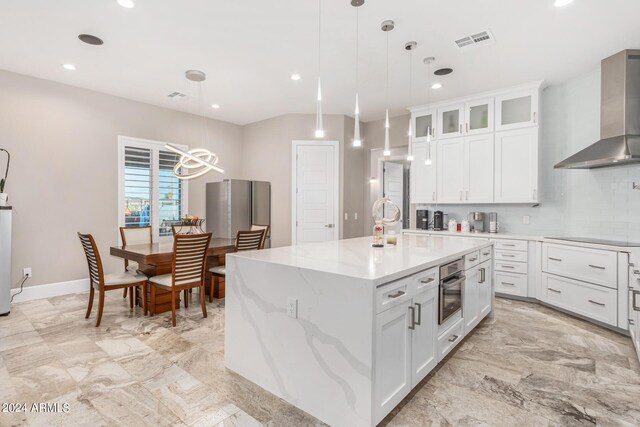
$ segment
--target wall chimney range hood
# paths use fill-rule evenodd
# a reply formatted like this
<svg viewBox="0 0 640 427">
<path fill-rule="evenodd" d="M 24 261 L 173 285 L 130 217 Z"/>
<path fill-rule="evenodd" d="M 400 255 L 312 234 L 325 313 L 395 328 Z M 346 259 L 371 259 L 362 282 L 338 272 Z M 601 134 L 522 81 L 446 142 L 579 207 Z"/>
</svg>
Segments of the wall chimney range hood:
<svg viewBox="0 0 640 427">
<path fill-rule="evenodd" d="M 555 165 L 555 169 L 588 169 L 623 165 L 633 163 L 640 163 L 640 50 L 624 50 L 602 61 L 601 66 L 601 140 Z"/>
</svg>

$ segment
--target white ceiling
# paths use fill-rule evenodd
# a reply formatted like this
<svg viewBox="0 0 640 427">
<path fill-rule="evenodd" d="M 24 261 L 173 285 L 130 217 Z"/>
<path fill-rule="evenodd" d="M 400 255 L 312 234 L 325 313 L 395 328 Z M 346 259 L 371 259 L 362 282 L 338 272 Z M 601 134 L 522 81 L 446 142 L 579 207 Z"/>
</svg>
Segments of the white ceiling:
<svg viewBox="0 0 640 427">
<path fill-rule="evenodd" d="M 207 72 L 208 78 L 203 87 L 208 116 L 242 125 L 286 113 L 314 113 L 317 70 L 317 1 L 309 0 L 135 0 L 135 9 L 120 8 L 114 0 L 21 0 L 0 3 L 0 68 L 170 108 L 198 113 L 198 99 L 170 100 L 166 95 L 176 90 L 196 95 L 195 85 L 184 80 L 184 70 L 195 68 Z M 436 56 L 436 67 L 454 67 L 454 74 L 441 79 L 444 88 L 430 93 L 434 101 L 541 79 L 554 85 L 598 68 L 600 59 L 625 48 L 640 48 L 640 0 L 577 0 L 565 8 L 554 8 L 552 0 L 368 0 L 360 9 L 360 102 L 363 121 L 381 118 L 385 107 L 385 34 L 379 28 L 384 19 L 394 19 L 397 28 L 390 33 L 390 105 L 392 115 L 401 114 L 406 107 L 426 102 L 426 69 L 421 60 L 426 56 Z M 355 83 L 355 10 L 348 0 L 323 0 L 322 64 L 324 113 L 353 114 Z M 497 43 L 461 52 L 454 44 L 455 39 L 487 29 L 491 30 Z M 413 56 L 414 90 L 410 97 L 408 85 L 409 54 L 402 48 L 408 40 L 417 40 L 418 47 Z M 76 38 L 79 33 L 94 33 L 106 42 L 100 47 L 85 45 Z M 62 69 L 61 63 L 74 63 L 78 69 L 72 72 Z M 302 80 L 294 83 L 288 77 L 295 72 L 302 75 Z M 212 102 L 223 106 L 218 111 L 208 107 Z"/>
</svg>

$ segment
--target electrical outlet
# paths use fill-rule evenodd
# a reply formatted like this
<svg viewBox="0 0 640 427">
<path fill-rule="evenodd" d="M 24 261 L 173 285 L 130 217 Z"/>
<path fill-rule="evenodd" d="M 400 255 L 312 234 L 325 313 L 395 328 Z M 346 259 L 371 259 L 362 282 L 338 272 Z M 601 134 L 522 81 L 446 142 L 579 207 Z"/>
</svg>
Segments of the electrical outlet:
<svg viewBox="0 0 640 427">
<path fill-rule="evenodd" d="M 292 318 L 297 318 L 297 306 L 298 300 L 295 298 L 289 297 L 287 303 L 287 315 Z"/>
<path fill-rule="evenodd" d="M 354 220 L 358 220 L 358 213 L 356 213 L 358 212 L 354 213 Z"/>
<path fill-rule="evenodd" d="M 23 269 L 23 277 L 32 277 L 32 269 L 29 267 Z"/>
<path fill-rule="evenodd" d="M 348 214 L 346 211 L 344 214 L 344 220 L 348 220 Z"/>
<path fill-rule="evenodd" d="M 523 218 L 523 224 L 525 225 L 529 225 L 530 223 L 530 216 L 528 215 L 524 215 Z"/>
</svg>

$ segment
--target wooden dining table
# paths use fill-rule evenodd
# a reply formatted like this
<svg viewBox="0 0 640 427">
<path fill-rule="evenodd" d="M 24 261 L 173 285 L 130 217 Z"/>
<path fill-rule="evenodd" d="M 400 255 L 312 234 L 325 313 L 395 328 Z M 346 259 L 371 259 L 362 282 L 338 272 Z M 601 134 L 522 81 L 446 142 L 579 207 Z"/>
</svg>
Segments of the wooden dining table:
<svg viewBox="0 0 640 427">
<path fill-rule="evenodd" d="M 113 256 L 137 262 L 141 271 L 150 277 L 170 273 L 172 269 L 173 249 L 173 241 L 166 242 L 120 246 L 112 246 L 109 253 Z M 214 266 L 225 264 L 225 255 L 235 251 L 235 239 L 219 238 L 212 238 L 207 253 L 207 269 Z M 171 293 L 157 289 L 156 294 L 156 313 L 167 311 L 171 310 Z M 207 278 L 207 288 L 214 285 L 214 298 L 224 298 L 224 278 L 219 279 L 214 282 Z M 179 307 L 180 292 L 176 292 L 176 303 Z M 141 295 L 137 302 L 142 306 Z M 151 300 L 149 295 L 147 300 L 149 305 Z"/>
</svg>

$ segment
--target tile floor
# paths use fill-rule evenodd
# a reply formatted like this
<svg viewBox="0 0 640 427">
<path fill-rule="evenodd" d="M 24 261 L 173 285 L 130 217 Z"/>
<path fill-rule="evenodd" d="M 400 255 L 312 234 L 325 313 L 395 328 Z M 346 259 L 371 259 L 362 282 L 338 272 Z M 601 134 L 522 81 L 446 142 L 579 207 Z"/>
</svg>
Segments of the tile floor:
<svg viewBox="0 0 640 427">
<path fill-rule="evenodd" d="M 87 294 L 69 295 L 14 305 L 11 315 L 0 319 L 0 402 L 45 402 L 71 405 L 68 413 L 0 413 L 0 426 L 215 426 L 289 426 L 322 425 L 317 420 L 238 376 L 224 369 L 224 301 L 208 304 L 209 318 L 202 319 L 197 301 L 180 310 L 177 328 L 170 328 L 170 316 L 143 317 L 140 309 L 130 310 L 118 291 L 107 294 L 102 327 L 94 328 L 96 306 L 90 320 L 84 320 Z M 472 335 L 381 423 L 388 426 L 460 425 L 531 426 L 550 425 L 640 425 L 640 366 L 628 338 L 538 305 L 498 299 L 495 318 L 485 320 Z"/>
</svg>

